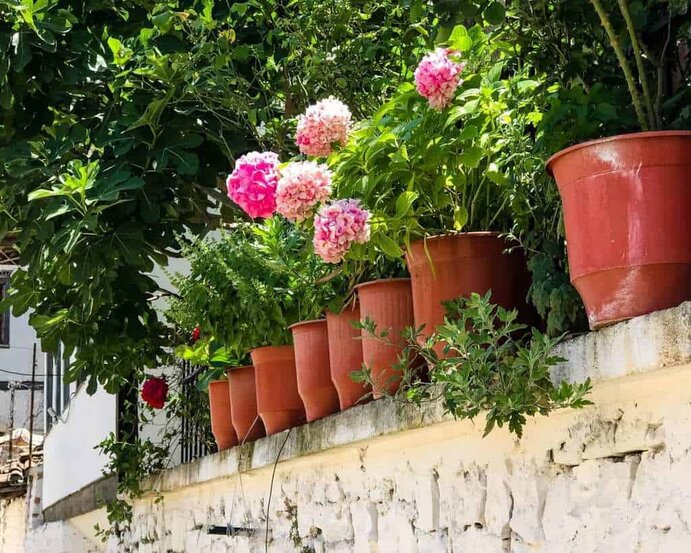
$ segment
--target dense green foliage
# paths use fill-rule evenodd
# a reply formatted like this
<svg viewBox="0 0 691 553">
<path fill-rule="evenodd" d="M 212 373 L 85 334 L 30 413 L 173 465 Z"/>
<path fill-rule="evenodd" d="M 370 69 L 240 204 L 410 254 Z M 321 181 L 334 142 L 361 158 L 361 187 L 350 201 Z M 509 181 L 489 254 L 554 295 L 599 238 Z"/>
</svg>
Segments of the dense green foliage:
<svg viewBox="0 0 691 553">
<path fill-rule="evenodd" d="M 266 345 L 281 345 L 291 343 L 290 325 L 303 320 L 318 318 L 334 295 L 333 288 L 327 283 L 320 282 L 333 270 L 312 254 L 306 235 L 278 216 L 257 225 L 237 227 L 231 232 L 223 232 L 219 238 L 200 241 L 183 250 L 191 265 L 190 274 L 172 279 L 179 292 L 166 315 L 187 335 L 198 324 L 203 335 L 212 336 L 225 346 L 228 353 L 239 362 L 246 361 L 250 349 Z"/>
<path fill-rule="evenodd" d="M 335 93 L 347 99 L 356 113 L 363 115 L 401 80 L 415 58 L 411 53 L 428 39 L 424 26 L 429 23 L 427 8 L 418 10 L 420 21 L 411 26 L 405 9 L 395 3 L 244 2 L 231 4 L 207 1 L 117 2 L 54 0 L 0 1 L 0 235 L 14 234 L 23 267 L 14 277 L 9 302 L 17 315 L 32 309 L 31 321 L 47 351 L 56 349 L 59 339 L 74 359 L 67 378 L 89 378 L 92 391 L 98 380 L 114 391 L 145 367 L 158 365 L 171 334 L 150 303 L 161 291 L 150 271 L 180 253 L 179 234 L 201 235 L 219 223 L 212 208 L 221 208 L 221 216 L 229 221 L 241 217 L 222 193 L 222 180 L 237 155 L 256 147 L 284 149 L 293 123 L 290 117 L 316 98 Z"/>
</svg>

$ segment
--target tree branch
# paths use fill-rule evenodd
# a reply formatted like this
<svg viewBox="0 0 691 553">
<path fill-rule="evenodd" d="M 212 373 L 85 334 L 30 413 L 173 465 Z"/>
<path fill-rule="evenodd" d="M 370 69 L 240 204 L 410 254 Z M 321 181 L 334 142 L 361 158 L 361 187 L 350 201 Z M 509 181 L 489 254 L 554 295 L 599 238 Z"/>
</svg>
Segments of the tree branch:
<svg viewBox="0 0 691 553">
<path fill-rule="evenodd" d="M 619 7 L 626 24 L 633 50 L 641 87 L 645 101 L 648 120 L 650 127 L 656 131 L 659 127 L 659 122 L 655 116 L 646 73 L 643 63 L 643 59 L 641 53 L 641 49 L 635 27 L 632 19 L 627 0 L 618 0 Z"/>
<path fill-rule="evenodd" d="M 621 67 L 633 102 L 639 124 L 643 130 L 648 130 L 649 128 L 645 115 L 641 100 L 631 69 L 622 49 L 617 36 L 613 28 L 609 17 L 604 9 L 600 0 L 590 0 L 598 15 Z"/>
</svg>

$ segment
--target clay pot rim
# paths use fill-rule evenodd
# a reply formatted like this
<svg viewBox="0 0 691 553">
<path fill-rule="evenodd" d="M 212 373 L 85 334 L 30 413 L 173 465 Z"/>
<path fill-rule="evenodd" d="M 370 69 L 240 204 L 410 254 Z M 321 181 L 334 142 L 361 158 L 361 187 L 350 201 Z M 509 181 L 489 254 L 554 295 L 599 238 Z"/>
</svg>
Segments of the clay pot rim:
<svg viewBox="0 0 691 553">
<path fill-rule="evenodd" d="M 250 364 L 250 365 L 237 366 L 231 367 L 227 367 L 226 370 L 226 374 L 230 373 L 231 372 L 243 369 L 254 369 L 254 366 Z"/>
<path fill-rule="evenodd" d="M 347 312 L 353 312 L 357 309 L 359 309 L 359 300 L 356 295 L 355 301 L 344 306 L 339 312 L 335 312 L 330 310 L 325 310 L 325 320 L 328 320 L 329 316 L 333 317 L 337 317 Z"/>
<path fill-rule="evenodd" d="M 292 349 L 295 347 L 291 344 L 283 344 L 279 345 L 266 345 L 253 348 L 249 351 L 250 355 L 254 352 L 260 351 L 261 350 L 265 350 L 269 348 L 288 348 Z"/>
<path fill-rule="evenodd" d="M 359 291 L 359 290 L 365 287 L 368 287 L 375 284 L 382 283 L 402 282 L 404 281 L 411 282 L 411 279 L 408 277 L 398 277 L 396 278 L 392 278 L 380 279 L 369 281 L 359 284 L 354 289 Z"/>
<path fill-rule="evenodd" d="M 558 159 L 577 150 L 611 142 L 618 142 L 641 138 L 645 139 L 650 138 L 656 138 L 670 136 L 687 137 L 691 138 L 691 130 L 667 130 L 663 131 L 651 131 L 635 132 L 615 135 L 598 139 L 591 140 L 576 144 L 561 150 L 551 156 L 544 165 L 549 174 L 553 176 L 553 166 Z"/>
<path fill-rule="evenodd" d="M 495 237 L 500 238 L 504 235 L 508 235 L 508 231 L 470 231 L 466 232 L 456 231 L 450 231 L 445 233 L 429 236 L 415 240 L 411 244 L 411 246 L 415 244 L 427 242 L 439 241 L 450 238 L 457 237 L 466 237 L 471 238 L 476 237 L 480 238 L 489 237 Z M 407 248 L 406 253 L 409 251 Z"/>
<path fill-rule="evenodd" d="M 322 323 L 326 324 L 326 320 L 327 319 L 324 318 L 320 319 L 314 319 L 303 321 L 298 322 L 293 324 L 288 327 L 288 329 L 292 331 L 294 329 L 298 327 L 317 324 Z"/>
<path fill-rule="evenodd" d="M 208 382 L 209 387 L 211 387 L 211 385 L 218 384 L 226 384 L 229 382 L 227 378 L 226 376 L 226 378 L 214 380 Z"/>
</svg>

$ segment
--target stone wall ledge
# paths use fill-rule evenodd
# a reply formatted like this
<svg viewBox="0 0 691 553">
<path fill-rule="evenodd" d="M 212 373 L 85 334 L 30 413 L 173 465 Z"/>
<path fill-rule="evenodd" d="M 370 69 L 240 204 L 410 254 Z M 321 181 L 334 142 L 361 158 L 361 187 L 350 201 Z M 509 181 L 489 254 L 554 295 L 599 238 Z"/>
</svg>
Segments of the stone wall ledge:
<svg viewBox="0 0 691 553">
<path fill-rule="evenodd" d="M 281 462 L 321 453 L 335 448 L 355 447 L 375 438 L 435 425 L 437 431 L 444 432 L 446 425 L 458 424 L 444 410 L 440 402 L 429 403 L 420 408 L 384 399 L 368 403 L 311 423 L 170 469 L 149 478 L 145 486 L 162 493 L 181 490 L 186 487 L 261 469 L 271 469 L 276 462 L 279 451 Z M 628 376 L 667 370 L 668 379 L 670 368 L 688 366 L 691 361 L 691 301 L 677 307 L 641 317 L 569 339 L 558 346 L 556 353 L 567 360 L 553 371 L 555 380 L 582 381 L 589 377 L 596 384 Z"/>
</svg>

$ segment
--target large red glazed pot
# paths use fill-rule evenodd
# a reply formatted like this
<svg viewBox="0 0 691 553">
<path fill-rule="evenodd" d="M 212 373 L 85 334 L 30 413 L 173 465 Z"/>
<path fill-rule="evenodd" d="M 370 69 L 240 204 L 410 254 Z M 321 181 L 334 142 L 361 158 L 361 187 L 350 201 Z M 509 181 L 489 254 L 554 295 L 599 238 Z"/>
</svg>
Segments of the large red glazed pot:
<svg viewBox="0 0 691 553">
<path fill-rule="evenodd" d="M 308 422 L 316 420 L 337 412 L 339 408 L 339 401 L 337 392 L 331 380 L 327 324 L 326 320 L 313 320 L 297 323 L 290 327 L 293 336 L 298 388 L 299 393 L 305 407 Z"/>
<path fill-rule="evenodd" d="M 229 384 L 227 380 L 218 380 L 209 383 L 209 400 L 211 419 L 211 427 L 219 452 L 228 449 L 238 444 L 238 439 L 231 420 L 231 409 L 229 391 Z"/>
<path fill-rule="evenodd" d="M 629 134 L 583 143 L 559 152 L 548 161 L 547 167 L 556 180 L 563 203 L 569 265 L 571 281 L 583 299 L 591 328 L 595 329 L 621 320 L 672 307 L 691 298 L 691 131 L 666 131 Z"/>
<path fill-rule="evenodd" d="M 392 369 L 403 349 L 403 341 L 400 335 L 405 328 L 413 325 L 413 307 L 410 278 L 378 280 L 361 284 L 357 287 L 362 321 L 370 318 L 376 323 L 378 335 L 383 331 L 389 331 L 385 341 L 363 334 L 362 346 L 364 364 L 370 369 L 373 385 L 373 397 L 378 398 L 387 393 L 394 393 L 400 387 L 400 376 Z"/>
<path fill-rule="evenodd" d="M 251 351 L 252 363 L 255 369 L 255 376 L 258 414 L 262 417 L 267 434 L 273 434 L 304 423 L 305 419 L 305 412 L 303 404 L 298 393 L 295 362 L 293 346 L 267 346 L 258 348 Z"/>
<path fill-rule="evenodd" d="M 371 392 L 371 387 L 362 383 L 356 382 L 351 378 L 351 373 L 361 370 L 363 362 L 363 352 L 361 336 L 361 330 L 353 325 L 360 320 L 360 305 L 356 303 L 352 306 L 347 306 L 338 314 L 327 312 L 326 317 L 328 332 L 331 378 L 337 390 L 341 409 L 346 409 L 356 404 Z"/>
<path fill-rule="evenodd" d="M 491 301 L 508 309 L 518 308 L 526 293 L 524 276 L 521 271 L 525 272 L 523 256 L 519 253 L 505 254 L 505 250 L 511 246 L 498 232 L 472 232 L 437 236 L 413 242 L 406 254 L 406 261 L 411 277 L 415 327 L 425 326 L 421 335 L 425 337 L 431 335 L 437 326 L 443 323 L 445 312 L 443 303 L 461 296 L 468 297 L 474 292 L 483 295 L 491 289 Z"/>
<path fill-rule="evenodd" d="M 254 367 L 250 366 L 232 368 L 227 371 L 229 386 L 232 422 L 240 443 L 249 442 L 265 436 L 265 428 L 257 410 L 256 388 Z"/>
</svg>

